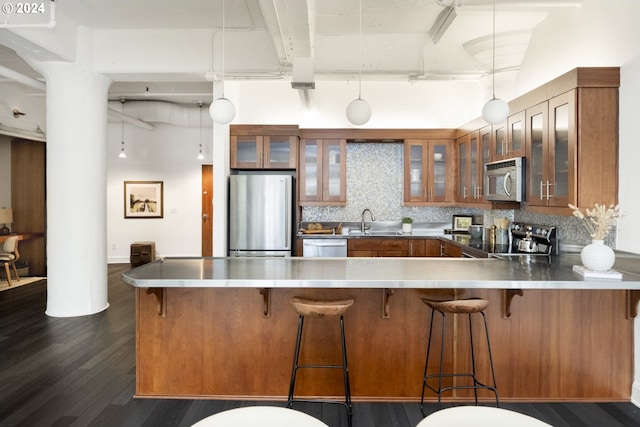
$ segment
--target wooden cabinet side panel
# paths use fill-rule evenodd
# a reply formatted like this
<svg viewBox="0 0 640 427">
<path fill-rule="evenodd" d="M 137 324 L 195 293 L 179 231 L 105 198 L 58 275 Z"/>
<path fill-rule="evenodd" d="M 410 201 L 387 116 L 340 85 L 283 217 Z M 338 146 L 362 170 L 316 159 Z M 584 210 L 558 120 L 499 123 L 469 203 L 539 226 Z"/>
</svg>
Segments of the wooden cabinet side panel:
<svg viewBox="0 0 640 427">
<path fill-rule="evenodd" d="M 618 182 L 618 88 L 580 88 L 578 94 L 577 118 L 578 124 L 578 131 L 577 164 L 579 168 L 577 179 L 578 195 L 578 206 L 592 207 L 595 203 L 609 205 L 617 205 Z"/>
</svg>

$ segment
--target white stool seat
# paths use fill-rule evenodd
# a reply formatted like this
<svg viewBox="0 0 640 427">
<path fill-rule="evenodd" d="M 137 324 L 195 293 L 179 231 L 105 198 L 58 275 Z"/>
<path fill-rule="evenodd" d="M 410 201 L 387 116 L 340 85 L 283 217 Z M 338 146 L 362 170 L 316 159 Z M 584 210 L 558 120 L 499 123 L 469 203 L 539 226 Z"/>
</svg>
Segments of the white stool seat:
<svg viewBox="0 0 640 427">
<path fill-rule="evenodd" d="M 299 411 L 282 407 L 264 406 L 252 406 L 233 409 L 215 414 L 203 419 L 191 426 L 194 427 L 300 427 L 328 427 L 328 425 L 309 415 Z"/>
<path fill-rule="evenodd" d="M 467 426 L 490 427 L 553 427 L 548 424 L 529 416 L 516 412 L 500 408 L 480 406 L 458 406 L 444 409 L 434 412 L 422 420 L 416 427 L 460 427 Z"/>
</svg>

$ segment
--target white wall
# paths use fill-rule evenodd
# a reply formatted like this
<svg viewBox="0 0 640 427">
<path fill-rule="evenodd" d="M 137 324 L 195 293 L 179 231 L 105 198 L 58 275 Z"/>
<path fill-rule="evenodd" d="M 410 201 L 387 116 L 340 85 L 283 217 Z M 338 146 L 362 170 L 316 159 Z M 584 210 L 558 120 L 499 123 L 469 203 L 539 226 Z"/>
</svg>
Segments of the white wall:
<svg viewBox="0 0 640 427">
<path fill-rule="evenodd" d="M 127 159 L 118 158 L 121 141 L 121 123 L 110 122 L 108 128 L 109 149 L 108 154 L 107 201 L 108 211 L 107 218 L 108 262 L 129 262 L 130 244 L 135 241 L 155 241 L 157 256 L 201 256 L 201 166 L 204 161 L 197 160 L 198 148 L 199 130 L 154 123 L 155 129 L 148 131 L 125 123 L 124 137 Z M 164 217 L 160 219 L 124 219 L 124 181 L 141 181 L 163 181 L 164 191 Z M 203 140 L 211 141 L 211 128 L 203 129 Z"/>
<path fill-rule="evenodd" d="M 640 95 L 640 81 L 637 76 L 640 75 L 640 56 L 624 65 L 621 74 L 621 86 L 626 89 L 620 92 L 620 138 L 619 161 L 619 202 L 623 215 L 618 222 L 617 235 L 617 248 L 621 250 L 640 253 L 640 226 L 637 221 L 640 216 L 640 200 L 638 186 L 640 179 L 640 170 L 636 161 L 640 156 L 640 146 L 638 142 L 636 126 L 637 118 L 640 113 L 637 100 Z M 632 396 L 633 402 L 640 406 L 640 318 L 636 318 L 634 328 L 636 336 L 635 343 L 635 375 Z"/>
</svg>

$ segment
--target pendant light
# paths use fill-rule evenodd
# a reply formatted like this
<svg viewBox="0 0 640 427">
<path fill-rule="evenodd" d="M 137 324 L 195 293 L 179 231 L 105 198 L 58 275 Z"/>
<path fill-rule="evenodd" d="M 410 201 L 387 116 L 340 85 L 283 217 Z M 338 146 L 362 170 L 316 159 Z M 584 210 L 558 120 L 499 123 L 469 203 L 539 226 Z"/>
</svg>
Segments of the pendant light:
<svg viewBox="0 0 640 427">
<path fill-rule="evenodd" d="M 121 150 L 118 157 L 121 158 L 126 158 L 124 136 L 124 117 L 121 121 Z M 125 101 L 124 97 L 120 97 L 120 101 L 122 105 L 121 111 L 124 116 L 124 105 Z"/>
<path fill-rule="evenodd" d="M 222 5 L 222 96 L 213 101 L 209 108 L 209 112 L 212 119 L 218 124 L 225 125 L 231 122 L 235 116 L 235 106 L 230 100 L 224 97 L 225 67 L 225 22 L 225 0 L 223 0 Z"/>
<path fill-rule="evenodd" d="M 492 75 L 492 89 L 493 97 L 484 106 L 482 110 L 482 116 L 487 123 L 495 125 L 504 122 L 507 118 L 509 114 L 509 105 L 503 100 L 495 97 L 495 33 L 496 35 L 495 25 L 496 9 L 495 0 L 493 2 L 493 52 Z"/>
<path fill-rule="evenodd" d="M 358 98 L 351 102 L 348 106 L 346 112 L 347 117 L 350 123 L 357 126 L 362 125 L 368 122 L 371 116 L 372 112 L 371 108 L 367 101 L 362 99 L 361 94 L 362 57 L 362 0 L 360 0 L 359 5 L 359 52 L 360 56 L 359 61 L 359 71 L 358 94 Z"/>
<path fill-rule="evenodd" d="M 204 156 L 202 150 L 202 103 L 200 100 L 198 103 L 199 111 L 198 109 L 199 117 L 199 152 L 197 158 L 199 160 L 204 160 Z"/>
</svg>

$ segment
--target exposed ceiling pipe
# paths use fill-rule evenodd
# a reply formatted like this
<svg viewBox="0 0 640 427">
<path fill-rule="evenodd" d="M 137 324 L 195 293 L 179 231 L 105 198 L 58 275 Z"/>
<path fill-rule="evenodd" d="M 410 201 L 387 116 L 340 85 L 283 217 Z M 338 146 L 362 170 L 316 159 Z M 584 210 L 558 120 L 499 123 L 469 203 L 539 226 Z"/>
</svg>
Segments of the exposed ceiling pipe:
<svg viewBox="0 0 640 427">
<path fill-rule="evenodd" d="M 129 116 L 151 128 L 153 128 L 148 122 L 165 123 L 176 126 L 197 128 L 200 124 L 200 120 L 199 113 L 200 109 L 197 104 L 190 106 L 181 105 L 162 101 L 127 101 L 127 112 Z M 114 108 L 119 108 L 120 101 L 110 101 L 109 104 L 110 117 L 113 110 L 115 113 L 122 114 Z M 212 127 L 213 123 L 211 119 L 204 118 L 202 122 L 202 127 Z M 121 120 L 121 116 L 116 119 Z"/>
<path fill-rule="evenodd" d="M 32 88 L 43 91 L 46 91 L 46 84 L 43 82 L 34 78 L 25 75 L 3 66 L 0 66 L 0 76 L 2 76 Z"/>
<path fill-rule="evenodd" d="M 0 76 L 2 76 L 9 79 L 40 91 L 46 92 L 46 83 L 18 72 L 9 68 L 0 65 Z M 110 108 L 108 110 L 108 116 L 113 119 L 122 120 L 145 129 L 150 130 L 154 128 L 147 123 L 130 116 L 125 115 L 118 111 Z"/>
<path fill-rule="evenodd" d="M 119 121 L 124 121 L 147 130 L 151 130 L 155 128 L 148 123 L 138 119 L 132 117 L 114 109 L 110 107 L 108 109 L 108 118 Z"/>
</svg>

